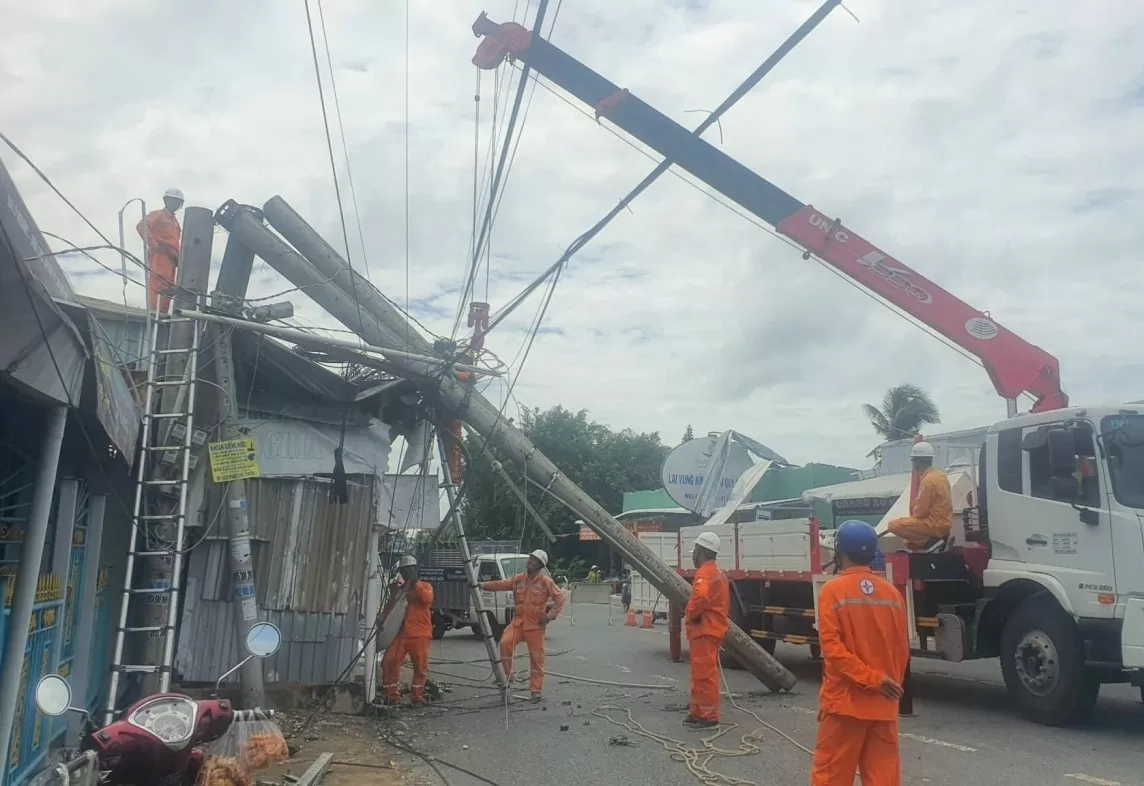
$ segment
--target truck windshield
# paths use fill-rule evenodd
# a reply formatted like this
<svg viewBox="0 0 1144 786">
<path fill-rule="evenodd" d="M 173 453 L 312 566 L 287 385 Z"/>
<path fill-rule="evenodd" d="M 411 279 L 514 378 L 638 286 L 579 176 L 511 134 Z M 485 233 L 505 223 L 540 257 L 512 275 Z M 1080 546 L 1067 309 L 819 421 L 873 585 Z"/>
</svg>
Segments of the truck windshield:
<svg viewBox="0 0 1144 786">
<path fill-rule="evenodd" d="M 1101 425 L 1101 434 L 1109 468 L 1113 493 L 1119 503 L 1134 508 L 1144 508 L 1144 416 L 1132 412 L 1104 418 Z"/>
<path fill-rule="evenodd" d="M 506 578 L 525 572 L 528 557 L 522 556 L 517 557 L 501 558 L 500 561 L 503 574 Z"/>
</svg>

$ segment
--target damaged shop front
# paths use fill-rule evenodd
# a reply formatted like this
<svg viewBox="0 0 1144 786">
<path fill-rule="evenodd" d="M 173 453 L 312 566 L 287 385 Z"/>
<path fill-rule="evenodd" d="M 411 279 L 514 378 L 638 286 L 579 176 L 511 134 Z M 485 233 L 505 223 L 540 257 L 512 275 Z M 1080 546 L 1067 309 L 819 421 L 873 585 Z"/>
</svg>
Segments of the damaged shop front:
<svg viewBox="0 0 1144 786">
<path fill-rule="evenodd" d="M 362 622 L 369 617 L 367 589 L 379 580 L 378 543 L 384 532 L 378 513 L 389 505 L 384 479 L 389 459 L 393 413 L 401 411 L 399 395 L 405 383 L 389 382 L 371 387 L 350 383 L 271 340 L 251 334 L 235 334 L 236 381 L 241 405 L 240 431 L 254 441 L 258 476 L 245 480 L 259 619 L 276 624 L 283 633 L 280 651 L 263 663 L 266 684 L 317 685 L 333 683 L 360 647 Z M 231 604 L 233 589 L 228 559 L 229 542 L 219 520 L 224 514 L 226 484 L 208 482 L 200 513 L 201 543 L 190 555 L 175 666 L 176 677 L 185 685 L 212 683 L 241 657 Z M 346 500 L 337 501 L 333 471 L 339 446 L 345 473 Z"/>
</svg>

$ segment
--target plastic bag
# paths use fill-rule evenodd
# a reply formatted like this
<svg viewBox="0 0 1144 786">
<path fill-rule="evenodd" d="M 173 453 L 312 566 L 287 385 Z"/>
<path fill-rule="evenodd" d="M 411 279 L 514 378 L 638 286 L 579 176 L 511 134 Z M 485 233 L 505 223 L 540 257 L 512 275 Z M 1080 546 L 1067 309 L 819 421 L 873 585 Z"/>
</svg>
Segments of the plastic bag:
<svg viewBox="0 0 1144 786">
<path fill-rule="evenodd" d="M 206 759 L 196 781 L 196 786 L 254 786 L 256 771 L 284 762 L 290 757 L 288 747 L 280 728 L 268 717 L 255 710 L 253 719 L 245 720 L 236 719 L 224 735 L 209 745 L 205 751 Z"/>
<path fill-rule="evenodd" d="M 289 759 L 289 750 L 285 739 L 279 727 L 271 719 L 256 711 L 255 719 L 235 724 L 242 727 L 240 734 L 245 733 L 245 738 L 239 745 L 240 756 L 252 770 L 260 770 L 274 765 L 283 763 Z"/>
</svg>

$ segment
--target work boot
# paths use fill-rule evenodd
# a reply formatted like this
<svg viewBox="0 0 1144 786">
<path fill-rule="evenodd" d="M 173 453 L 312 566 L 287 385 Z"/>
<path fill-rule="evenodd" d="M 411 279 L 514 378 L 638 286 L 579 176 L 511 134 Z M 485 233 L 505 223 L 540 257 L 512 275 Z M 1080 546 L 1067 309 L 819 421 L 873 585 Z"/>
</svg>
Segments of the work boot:
<svg viewBox="0 0 1144 786">
<path fill-rule="evenodd" d="M 410 705 L 414 708 L 422 708 L 426 706 L 424 700 L 413 700 Z"/>
<path fill-rule="evenodd" d="M 684 726 L 694 730 L 703 730 L 715 728 L 719 727 L 719 722 L 714 720 L 702 719 L 695 718 L 689 715 L 683 722 Z"/>
<path fill-rule="evenodd" d="M 542 693 L 538 691 L 531 692 L 530 700 L 535 703 L 540 703 L 543 699 Z"/>
</svg>

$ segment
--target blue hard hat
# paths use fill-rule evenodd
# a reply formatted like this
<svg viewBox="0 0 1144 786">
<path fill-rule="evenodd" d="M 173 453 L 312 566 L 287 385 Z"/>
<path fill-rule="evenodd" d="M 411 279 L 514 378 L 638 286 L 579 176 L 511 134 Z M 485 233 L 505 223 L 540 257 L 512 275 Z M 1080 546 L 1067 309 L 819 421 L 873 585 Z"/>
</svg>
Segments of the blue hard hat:
<svg viewBox="0 0 1144 786">
<path fill-rule="evenodd" d="M 836 534 L 836 550 L 848 556 L 871 558 L 877 553 L 877 536 L 873 526 L 861 520 L 846 520 L 838 528 Z"/>
</svg>

